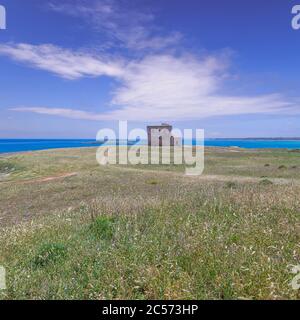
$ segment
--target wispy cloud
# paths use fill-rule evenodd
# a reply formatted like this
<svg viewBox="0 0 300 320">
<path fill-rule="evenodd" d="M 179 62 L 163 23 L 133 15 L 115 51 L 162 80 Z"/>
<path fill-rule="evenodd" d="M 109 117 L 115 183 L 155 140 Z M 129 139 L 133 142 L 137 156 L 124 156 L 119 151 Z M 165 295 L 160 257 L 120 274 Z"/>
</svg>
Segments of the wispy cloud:
<svg viewBox="0 0 300 320">
<path fill-rule="evenodd" d="M 170 55 L 157 55 L 144 58 L 142 61 L 134 62 L 127 66 L 126 71 L 122 76 L 123 84 L 115 91 L 112 103 L 116 106 L 123 106 L 120 110 L 113 112 L 116 119 L 124 118 L 129 120 L 144 119 L 158 120 L 163 119 L 171 120 L 196 119 L 219 115 L 231 115 L 261 113 L 268 113 L 289 112 L 297 107 L 296 103 L 289 101 L 278 94 L 273 94 L 257 96 L 234 96 L 221 94 L 228 70 L 227 58 L 222 57 L 210 56 L 200 59 L 190 55 L 185 55 L 178 57 Z"/>
<path fill-rule="evenodd" d="M 19 44 L 0 44 L 0 55 L 5 55 L 17 61 L 29 64 L 33 67 L 51 72 L 61 77 L 72 80 L 84 77 L 107 76 L 111 76 L 116 77 L 122 74 L 122 61 L 113 59 L 112 57 L 108 58 L 104 54 L 100 57 L 97 55 L 88 54 L 84 52 L 67 50 L 50 44 L 34 45 L 21 43 Z"/>
<path fill-rule="evenodd" d="M 33 108 L 29 107 L 15 108 L 15 111 L 29 112 L 88 120 L 139 120 L 143 121 L 180 120 L 200 119 L 213 116 L 228 115 L 253 114 L 273 113 L 273 114 L 294 112 L 299 109 L 299 104 L 288 100 L 278 94 L 273 94 L 249 97 L 225 95 L 219 93 L 226 78 L 227 68 L 227 60 L 222 57 L 210 56 L 200 59 L 190 55 L 175 57 L 171 55 L 153 55 L 140 60 L 130 62 L 124 68 L 124 72 L 117 76 L 121 86 L 113 92 L 113 98 L 111 103 L 115 108 L 101 114 L 63 108 L 55 109 L 45 107 Z"/>
<path fill-rule="evenodd" d="M 148 50 L 159 50 L 164 49 L 179 43 L 182 37 L 181 33 L 177 31 L 169 33 L 165 33 L 155 23 L 155 17 L 152 13 L 138 10 L 134 7 L 139 3 L 134 1 L 100 0 L 84 0 L 76 1 L 77 0 L 63 2 L 53 1 L 47 6 L 53 11 L 79 18 L 92 26 L 94 30 L 102 33 L 107 39 L 111 45 L 123 46 L 134 51 L 147 49 Z M 156 35 L 159 30 L 160 35 Z"/>
<path fill-rule="evenodd" d="M 202 119 L 209 116 L 273 113 L 286 113 L 299 112 L 300 104 L 277 93 L 252 96 L 234 96 L 228 92 L 224 93 L 224 83 L 229 72 L 228 57 L 223 55 L 208 55 L 200 57 L 186 52 L 181 54 L 168 50 L 179 42 L 182 34 L 176 32 L 165 34 L 157 29 L 154 23 L 155 18 L 152 13 L 140 12 L 134 8 L 129 8 L 129 2 L 115 1 L 98 0 L 57 2 L 53 0 L 50 6 L 51 10 L 81 18 L 92 24 L 93 28 L 106 34 L 109 41 L 135 51 L 141 50 L 138 55 L 131 55 L 125 54 L 123 58 L 117 58 L 110 52 L 91 53 L 84 51 L 76 51 L 48 44 L 37 45 L 23 44 L 0 44 L 0 54 L 6 55 L 15 60 L 39 69 L 45 70 L 64 78 L 72 80 L 84 77 L 94 77 L 107 76 L 116 81 L 117 87 L 112 93 L 112 99 L 108 111 L 100 114 L 67 108 L 50 108 L 46 106 L 39 107 L 25 106 L 12 109 L 19 112 L 31 112 L 40 114 L 87 120 L 144 120 L 149 121 Z"/>
<path fill-rule="evenodd" d="M 110 120 L 109 116 L 80 110 L 69 109 L 65 108 L 57 108 L 37 107 L 19 107 L 15 108 L 13 108 L 9 109 L 12 111 L 23 112 L 27 112 L 45 115 L 56 116 L 58 116 L 72 119 L 89 120 L 97 121 L 102 120 Z"/>
</svg>

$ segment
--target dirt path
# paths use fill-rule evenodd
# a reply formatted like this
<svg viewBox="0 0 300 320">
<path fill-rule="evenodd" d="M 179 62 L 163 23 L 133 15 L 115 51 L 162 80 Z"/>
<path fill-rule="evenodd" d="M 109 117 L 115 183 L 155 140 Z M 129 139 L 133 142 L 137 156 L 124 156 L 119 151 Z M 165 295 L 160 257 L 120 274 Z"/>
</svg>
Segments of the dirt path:
<svg viewBox="0 0 300 320">
<path fill-rule="evenodd" d="M 38 183 L 47 182 L 55 180 L 62 179 L 75 176 L 77 175 L 77 172 L 72 172 L 74 173 L 69 173 L 61 174 L 56 176 L 52 176 L 39 179 L 37 179 L 29 181 L 24 181 L 24 183 Z"/>
<path fill-rule="evenodd" d="M 40 183 L 53 181 L 75 176 L 79 173 L 76 172 L 71 172 L 73 173 L 66 173 L 54 176 L 45 177 L 43 178 L 26 180 L 16 181 L 6 181 L 0 182 L 2 184 L 12 183 L 19 184 L 27 184 Z"/>
</svg>

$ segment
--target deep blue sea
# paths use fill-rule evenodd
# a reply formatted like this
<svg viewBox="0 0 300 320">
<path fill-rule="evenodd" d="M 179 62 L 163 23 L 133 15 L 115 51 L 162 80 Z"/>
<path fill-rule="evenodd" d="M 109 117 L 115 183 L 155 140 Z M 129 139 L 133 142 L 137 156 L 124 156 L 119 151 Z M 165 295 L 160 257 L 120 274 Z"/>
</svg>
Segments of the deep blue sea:
<svg viewBox="0 0 300 320">
<path fill-rule="evenodd" d="M 6 153 L 28 151 L 44 150 L 48 149 L 65 148 L 88 147 L 94 147 L 98 145 L 95 144 L 95 140 L 81 139 L 20 139 L 0 139 L 0 153 Z M 233 147 L 248 148 L 252 149 L 269 148 L 279 148 L 296 149 L 300 149 L 300 140 L 256 140 L 234 139 L 209 139 L 205 140 L 205 146 Z"/>
</svg>

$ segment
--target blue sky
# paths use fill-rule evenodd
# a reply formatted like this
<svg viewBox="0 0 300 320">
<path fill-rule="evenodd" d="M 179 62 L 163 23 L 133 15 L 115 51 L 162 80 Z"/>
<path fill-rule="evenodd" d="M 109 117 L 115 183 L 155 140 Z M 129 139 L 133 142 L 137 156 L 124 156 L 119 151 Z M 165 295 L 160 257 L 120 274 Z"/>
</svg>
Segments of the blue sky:
<svg viewBox="0 0 300 320">
<path fill-rule="evenodd" d="M 112 0 L 50 0 L 0 0 L 0 5 L 5 6 L 7 14 L 7 30 L 0 30 L 0 138 L 94 138 L 98 130 L 104 127 L 117 127 L 117 120 L 128 120 L 131 127 L 143 127 L 147 124 L 169 122 L 180 128 L 205 128 L 206 137 L 289 137 L 300 136 L 300 74 L 299 70 L 300 30 L 292 30 L 292 7 L 300 1 L 278 0 L 261 1 L 221 0 L 165 0 L 161 1 L 139 0 L 124 1 Z"/>
</svg>

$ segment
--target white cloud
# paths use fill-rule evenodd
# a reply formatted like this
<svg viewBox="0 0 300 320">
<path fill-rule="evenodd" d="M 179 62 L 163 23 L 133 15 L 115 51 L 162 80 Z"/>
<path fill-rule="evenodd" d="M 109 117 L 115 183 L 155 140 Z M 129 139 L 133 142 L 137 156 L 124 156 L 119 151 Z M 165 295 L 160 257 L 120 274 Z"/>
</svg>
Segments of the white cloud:
<svg viewBox="0 0 300 320">
<path fill-rule="evenodd" d="M 38 107 L 19 107 L 15 108 L 10 108 L 11 111 L 35 113 L 44 115 L 57 116 L 73 119 L 90 120 L 96 121 L 101 120 L 108 120 L 110 119 L 106 115 L 100 114 L 79 110 L 70 109 L 62 108 L 58 108 Z"/>
<path fill-rule="evenodd" d="M 286 99 L 278 94 L 273 94 L 257 96 L 232 96 L 219 93 L 226 78 L 227 68 L 227 62 L 221 57 L 210 56 L 200 59 L 190 55 L 177 57 L 170 55 L 153 55 L 138 61 L 133 61 L 125 66 L 122 74 L 118 75 L 119 87 L 113 94 L 112 105 L 114 109 L 101 114 L 63 108 L 55 109 L 44 107 L 35 108 L 29 107 L 16 108 L 15 111 L 21 111 L 60 116 L 77 119 L 92 120 L 120 120 L 163 121 L 200 119 L 212 116 L 250 114 L 275 113 L 292 113 L 299 109 L 299 105 Z"/>
<path fill-rule="evenodd" d="M 128 65 L 123 75 L 123 79 L 124 85 L 118 89 L 115 93 L 114 103 L 126 106 L 137 107 L 141 105 L 148 107 L 158 106 L 161 108 L 169 108 L 184 102 L 189 104 L 193 101 L 199 102 L 199 99 L 212 93 L 219 86 L 226 63 L 214 57 L 206 57 L 201 60 L 189 55 L 178 57 L 170 55 L 156 55 L 149 56 L 140 61 L 133 62 Z"/>
<path fill-rule="evenodd" d="M 225 58 L 211 56 L 201 59 L 188 55 L 177 57 L 170 55 L 156 55 L 147 57 L 138 62 L 133 62 L 128 65 L 122 77 L 123 81 L 122 85 L 115 91 L 112 103 L 116 106 L 121 106 L 121 109 L 117 110 L 112 113 L 116 119 L 139 120 L 178 120 L 199 119 L 210 116 L 261 113 L 269 113 L 288 112 L 298 106 L 277 94 L 264 95 L 251 97 L 243 96 L 231 96 L 220 93 L 227 71 L 227 62 Z"/>
<path fill-rule="evenodd" d="M 17 61 L 27 63 L 33 67 L 51 72 L 61 77 L 72 80 L 84 77 L 107 76 L 119 77 L 122 73 L 122 63 L 119 59 L 118 61 L 111 58 L 101 57 L 83 52 L 76 52 L 58 47 L 50 44 L 34 45 L 21 43 L 19 44 L 0 44 L 0 55 L 5 55 Z"/>
<path fill-rule="evenodd" d="M 46 106 L 38 107 L 27 106 L 13 109 L 19 112 L 31 112 L 48 115 L 88 120 L 128 120 L 161 121 L 200 119 L 210 116 L 269 113 L 291 113 L 299 110 L 299 104 L 289 100 L 279 94 L 269 94 L 257 96 L 234 96 L 229 93 L 224 93 L 223 85 L 228 72 L 228 60 L 224 55 L 216 56 L 208 55 L 201 57 L 189 54 L 178 55 L 162 49 L 173 47 L 179 42 L 182 34 L 174 32 L 164 36 L 154 28 L 154 16 L 150 13 L 142 13 L 133 8 L 129 9 L 115 1 L 78 1 L 54 2 L 49 6 L 52 10 L 81 18 L 91 22 L 94 28 L 104 32 L 110 40 L 120 47 L 120 43 L 131 50 L 137 51 L 142 50 L 135 58 L 116 58 L 112 55 L 103 53 L 97 55 L 81 51 L 75 51 L 48 44 L 37 45 L 23 44 L 0 44 L 0 54 L 6 55 L 15 60 L 39 69 L 45 70 L 64 78 L 73 80 L 85 77 L 93 77 L 108 76 L 118 84 L 112 95 L 111 105 L 107 112 L 100 114 L 66 108 L 50 108 Z"/>
<path fill-rule="evenodd" d="M 170 47 L 180 42 L 182 35 L 178 32 L 172 32 L 168 34 L 163 34 L 157 35 L 157 33 L 164 33 L 155 23 L 155 17 L 152 13 L 139 10 L 134 7 L 139 3 L 135 2 L 108 0 L 89 0 L 74 1 L 70 2 L 62 2 L 54 1 L 48 5 L 51 10 L 64 14 L 79 18 L 93 27 L 93 29 L 101 33 L 106 36 L 109 43 L 118 47 L 121 45 L 133 51 L 149 49 L 155 51 Z"/>
</svg>

